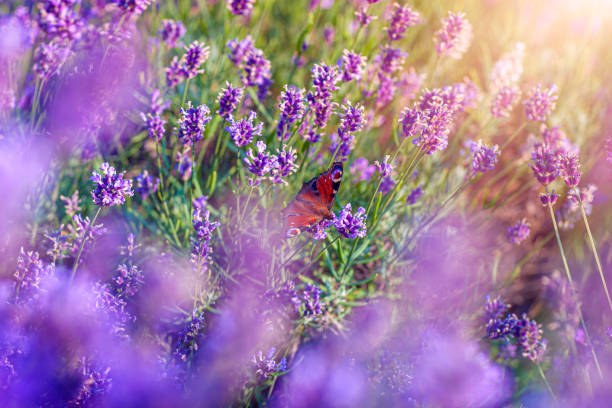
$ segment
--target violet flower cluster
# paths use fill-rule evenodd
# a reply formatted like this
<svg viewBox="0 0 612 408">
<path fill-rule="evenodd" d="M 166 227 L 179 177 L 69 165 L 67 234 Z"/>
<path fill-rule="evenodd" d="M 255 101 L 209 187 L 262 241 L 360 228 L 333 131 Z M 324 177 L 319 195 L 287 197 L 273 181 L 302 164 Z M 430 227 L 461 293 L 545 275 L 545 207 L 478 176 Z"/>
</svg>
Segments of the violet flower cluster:
<svg viewBox="0 0 612 408">
<path fill-rule="evenodd" d="M 177 135 L 178 139 L 183 145 L 192 146 L 204 137 L 206 125 L 211 119 L 210 110 L 206 105 L 202 105 L 195 107 L 192 106 L 191 101 L 188 101 L 186 109 L 181 107 L 181 116 L 178 122 L 179 126 L 179 130 Z"/>
<path fill-rule="evenodd" d="M 226 81 L 226 88 L 221 90 L 218 96 L 216 101 L 219 106 L 217 113 L 223 118 L 227 120 L 236 109 L 242 100 L 244 91 L 243 88 L 237 88 L 233 87 L 230 83 Z"/>
<path fill-rule="evenodd" d="M 301 118 L 304 112 L 304 105 L 305 99 L 304 94 L 305 90 L 285 85 L 284 90 L 280 93 L 278 106 L 280 113 L 280 117 L 277 126 L 276 136 L 281 140 L 287 140 L 290 136 L 289 131 L 294 123 Z"/>
<path fill-rule="evenodd" d="M 210 222 L 210 212 L 205 210 L 202 208 L 197 208 L 193 211 L 192 218 L 192 223 L 195 234 L 195 237 L 191 241 L 191 261 L 198 272 L 208 271 L 212 249 L 209 242 L 212 240 L 212 235 L 215 230 L 220 224 L 217 222 Z"/>
<path fill-rule="evenodd" d="M 508 227 L 507 232 L 507 238 L 510 243 L 515 244 L 519 244 L 526 240 L 530 233 L 530 224 L 528 223 L 526 218 L 522 218 L 524 219 L 519 220 L 513 225 Z"/>
<path fill-rule="evenodd" d="M 258 90 L 257 94 L 259 99 L 262 100 L 267 96 L 268 90 L 271 83 L 271 63 L 265 56 L 262 50 L 254 47 L 254 42 L 250 36 L 246 36 L 243 40 L 234 39 L 229 41 L 226 46 L 231 50 L 227 57 L 240 69 L 240 74 L 244 85 L 250 87 L 256 86 Z"/>
<path fill-rule="evenodd" d="M 166 70 L 166 82 L 169 87 L 174 87 L 183 81 L 194 77 L 204 72 L 200 67 L 208 58 L 210 54 L 210 48 L 196 41 L 185 47 L 186 52 L 182 56 L 180 61 L 176 55 L 170 63 L 170 66 Z"/>
<path fill-rule="evenodd" d="M 255 126 L 254 122 L 256 119 L 256 113 L 250 110 L 248 118 L 244 118 L 236 122 L 230 114 L 228 120 L 230 125 L 226 127 L 226 131 L 229 132 L 237 147 L 242 147 L 251 143 L 256 136 L 262 136 L 263 123 L 259 122 Z"/>
<path fill-rule="evenodd" d="M 405 6 L 395 3 L 394 6 L 394 10 L 389 20 L 389 26 L 386 30 L 390 41 L 395 41 L 403 39 L 404 34 L 408 28 L 419 23 L 421 20 L 420 14 L 417 12 L 412 10 L 410 6 Z"/>
<path fill-rule="evenodd" d="M 100 173 L 93 171 L 90 180 L 94 183 L 95 187 L 91 192 L 91 196 L 94 203 L 99 206 L 109 207 L 117 205 L 122 205 L 125 201 L 125 196 L 133 196 L 132 181 L 123 179 L 125 172 L 119 173 L 108 163 L 104 162 L 99 169 Z"/>
<path fill-rule="evenodd" d="M 454 59 L 459 59 L 463 55 L 470 45 L 472 38 L 472 27 L 470 23 L 465 17 L 465 13 L 453 13 L 449 11 L 448 16 L 441 21 L 442 26 L 434 35 L 434 42 L 437 53 L 442 56 L 447 55 Z"/>
<path fill-rule="evenodd" d="M 270 377 L 287 370 L 287 362 L 285 357 L 283 357 L 279 360 L 275 359 L 276 349 L 275 347 L 271 347 L 265 354 L 260 350 L 251 358 L 251 365 L 256 374 L 259 378 L 264 380 Z"/>
</svg>

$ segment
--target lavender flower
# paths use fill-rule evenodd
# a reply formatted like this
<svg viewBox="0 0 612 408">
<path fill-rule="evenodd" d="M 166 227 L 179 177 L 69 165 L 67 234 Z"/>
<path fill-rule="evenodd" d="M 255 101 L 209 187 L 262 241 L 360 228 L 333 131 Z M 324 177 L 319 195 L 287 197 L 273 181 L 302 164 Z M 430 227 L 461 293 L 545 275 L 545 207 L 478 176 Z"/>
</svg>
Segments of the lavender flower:
<svg viewBox="0 0 612 408">
<path fill-rule="evenodd" d="M 244 75 L 242 78 L 245 86 L 262 86 L 266 87 L 270 80 L 271 74 L 270 70 L 271 68 L 271 63 L 260 49 L 255 48 L 251 48 L 247 54 L 244 63 Z"/>
<path fill-rule="evenodd" d="M 323 220 L 316 224 L 311 228 L 309 230 L 313 235 L 313 239 L 317 240 L 321 240 L 326 239 L 328 235 L 326 229 L 332 226 L 333 225 L 333 221 L 327 219 L 323 219 Z"/>
<path fill-rule="evenodd" d="M 255 0 L 227 0 L 227 9 L 234 15 L 238 15 L 249 16 L 254 6 Z"/>
<path fill-rule="evenodd" d="M 131 264 L 120 264 L 117 269 L 117 273 L 113 279 L 113 289 L 116 296 L 123 297 L 132 297 L 138 292 L 144 283 L 144 276 L 142 270 L 137 265 Z"/>
<path fill-rule="evenodd" d="M 542 338 L 542 331 L 541 326 L 535 320 L 531 320 L 524 314 L 517 325 L 517 334 L 518 344 L 522 351 L 522 356 L 532 361 L 537 362 L 541 360 L 547 348 L 547 341 Z"/>
<path fill-rule="evenodd" d="M 52 42 L 48 43 L 42 43 L 36 48 L 33 59 L 33 70 L 37 77 L 41 79 L 46 80 L 54 75 L 58 74 L 63 65 L 71 53 L 67 47 L 58 42 Z"/>
<path fill-rule="evenodd" d="M 125 201 L 125 196 L 133 196 L 132 184 L 131 180 L 124 180 L 124 172 L 117 174 L 115 168 L 105 162 L 100 165 L 100 175 L 94 170 L 90 179 L 95 185 L 95 189 L 90 192 L 95 205 L 108 207 L 116 205 L 122 205 Z"/>
<path fill-rule="evenodd" d="M 205 209 L 207 203 L 208 197 L 209 196 L 199 196 L 201 197 L 194 198 L 192 201 L 192 202 L 194 209 Z"/>
<path fill-rule="evenodd" d="M 331 101 L 332 92 L 338 89 L 336 85 L 340 77 L 337 67 L 333 66 L 328 66 L 324 64 L 315 64 L 312 70 L 313 82 L 313 86 L 314 90 L 309 93 L 307 97 L 315 116 L 315 125 L 321 129 L 325 127 L 329 118 L 331 115 L 335 106 Z"/>
<path fill-rule="evenodd" d="M 318 315 L 322 314 L 322 306 L 320 300 L 320 295 L 322 291 L 315 285 L 306 284 L 303 292 L 303 317 Z"/>
<path fill-rule="evenodd" d="M 498 297 L 492 300 L 488 295 L 484 307 L 484 318 L 485 324 L 492 320 L 496 320 L 503 319 L 506 315 L 510 305 L 506 304 Z"/>
<path fill-rule="evenodd" d="M 255 178 L 249 181 L 251 186 L 255 186 L 259 184 L 262 178 L 272 171 L 276 166 L 276 157 L 270 155 L 266 150 L 267 149 L 266 144 L 262 141 L 258 141 L 256 144 L 256 150 L 250 149 L 247 154 L 247 157 L 244 158 L 244 162 L 249 172 L 255 176 Z"/>
<path fill-rule="evenodd" d="M 393 167 L 391 163 L 388 163 L 390 156 L 391 155 L 385 155 L 384 160 L 383 158 L 382 164 L 375 160 L 375 165 L 378 172 L 380 173 L 381 177 L 386 177 L 391 174 L 392 170 L 393 172 Z"/>
<path fill-rule="evenodd" d="M 541 84 L 539 84 L 531 90 L 523 104 L 525 107 L 526 116 L 528 120 L 540 121 L 545 122 L 552 111 L 555 107 L 555 102 L 558 98 L 557 94 L 558 88 L 553 84 L 549 89 L 543 89 Z"/>
<path fill-rule="evenodd" d="M 288 184 L 284 179 L 295 172 L 298 167 L 295 162 L 297 158 L 296 150 L 290 147 L 286 148 L 284 145 L 281 150 L 277 150 L 277 155 L 274 161 L 274 165 L 271 171 L 272 176 L 272 180 L 277 183 Z"/>
<path fill-rule="evenodd" d="M 152 193 L 156 192 L 159 185 L 160 180 L 158 178 L 154 178 L 149 174 L 147 170 L 145 170 L 135 177 L 134 182 L 135 186 L 135 190 L 142 198 L 144 201 Z"/>
<path fill-rule="evenodd" d="M 287 370 L 286 358 L 284 357 L 277 363 L 274 357 L 276 353 L 276 349 L 273 347 L 268 350 L 265 356 L 261 350 L 252 357 L 251 361 L 251 365 L 260 379 L 266 379 L 269 377 Z"/>
<path fill-rule="evenodd" d="M 51 265 L 45 265 L 40 258 L 38 252 L 30 251 L 26 252 L 21 246 L 19 255 L 17 259 L 17 266 L 14 275 L 16 280 L 15 285 L 15 296 L 16 300 L 32 297 L 36 291 L 40 289 L 40 283 L 44 278 L 53 274 L 55 268 Z"/>
<path fill-rule="evenodd" d="M 209 57 L 210 49 L 197 41 L 195 41 L 185 48 L 187 53 L 183 55 L 181 69 L 182 75 L 187 79 L 192 78 L 204 72 L 200 67 Z"/>
<path fill-rule="evenodd" d="M 79 248 L 84 240 L 85 242 L 83 251 L 86 252 L 89 246 L 91 246 L 97 237 L 102 235 L 107 232 L 103 225 L 103 224 L 92 224 L 89 217 L 82 218 L 81 214 L 77 214 L 72 217 L 72 223 L 68 225 L 68 233 L 70 237 L 71 244 L 69 248 L 72 256 L 76 256 Z M 83 256 L 79 261 L 83 262 Z"/>
<path fill-rule="evenodd" d="M 295 122 L 300 118 L 303 113 L 304 107 L 304 89 L 299 89 L 285 85 L 284 91 L 280 94 L 278 108 L 279 106 L 280 116 L 277 128 L 277 135 L 280 140 L 288 140 L 288 131 Z"/>
<path fill-rule="evenodd" d="M 553 192 L 552 192 L 548 194 L 541 193 L 539 196 L 541 202 L 543 206 L 553 206 L 556 202 L 559 196 L 553 191 Z"/>
<path fill-rule="evenodd" d="M 210 244 L 214 230 L 219 226 L 219 222 L 210 222 L 210 213 L 201 208 L 196 208 L 192 215 L 192 224 L 196 235 L 194 239 L 192 239 L 191 260 L 198 271 L 206 271 L 210 260 L 210 255 L 212 251 Z"/>
<path fill-rule="evenodd" d="M 358 237 L 363 238 L 366 236 L 367 228 L 365 223 L 366 219 L 365 209 L 363 207 L 359 207 L 355 214 L 352 214 L 352 208 L 350 203 L 347 203 L 341 211 L 338 217 L 334 221 L 334 225 L 340 234 L 345 237 L 350 239 L 354 239 Z"/>
<path fill-rule="evenodd" d="M 82 30 L 84 24 L 83 19 L 73 10 L 80 1 L 76 0 L 48 0 L 37 4 L 40 12 L 38 22 L 41 29 L 50 39 L 57 38 L 68 41 L 72 41 L 81 38 Z"/>
<path fill-rule="evenodd" d="M 406 198 L 406 202 L 410 205 L 414 205 L 419 200 L 423 193 L 422 188 L 423 187 L 419 186 L 418 187 L 414 189 L 408 194 Z"/>
<path fill-rule="evenodd" d="M 93 292 L 96 296 L 95 309 L 101 313 L 106 319 L 106 323 L 115 335 L 125 338 L 126 326 L 135 320 L 135 316 L 127 310 L 127 302 L 125 297 L 116 294 L 111 284 L 107 283 L 97 282 L 93 288 Z"/>
<path fill-rule="evenodd" d="M 169 65 L 165 70 L 166 76 L 166 83 L 168 87 L 172 88 L 179 84 L 184 79 L 181 64 L 179 61 L 178 57 L 174 56 Z"/>
<path fill-rule="evenodd" d="M 219 110 L 216 111 L 220 116 L 227 120 L 237 107 L 242 99 L 244 90 L 241 88 L 234 88 L 230 83 L 226 81 L 226 88 L 222 90 L 219 94 L 217 98 L 217 102 L 219 106 Z"/>
<path fill-rule="evenodd" d="M 261 136 L 262 133 L 263 123 L 259 122 L 256 126 L 253 122 L 256 118 L 256 114 L 254 111 L 250 111 L 248 118 L 244 118 L 238 121 L 234 120 L 230 114 L 229 118 L 230 126 L 226 127 L 226 131 L 229 132 L 237 147 L 241 147 L 250 144 L 255 136 Z"/>
<path fill-rule="evenodd" d="M 153 115 L 150 113 L 145 114 L 141 113 L 140 115 L 145 124 L 149 137 L 154 140 L 159 142 L 163 139 L 165 131 L 165 127 L 166 121 L 158 115 Z"/>
<path fill-rule="evenodd" d="M 60 199 L 63 201 L 66 214 L 70 217 L 72 217 L 76 214 L 81 211 L 80 202 L 81 204 L 81 200 L 79 197 L 79 193 L 76 189 L 71 197 L 67 197 L 60 194 Z"/>
<path fill-rule="evenodd" d="M 398 48 L 393 48 L 388 45 L 382 47 L 380 54 L 377 57 L 377 63 L 379 64 L 379 68 L 382 73 L 387 74 L 386 76 L 390 75 L 400 69 L 404 62 L 406 55 L 408 55 Z"/>
<path fill-rule="evenodd" d="M 509 88 L 514 89 L 519 81 L 523 71 L 523 63 L 525 47 L 523 43 L 517 43 L 511 52 L 504 54 L 493 66 L 490 76 L 490 88 L 492 93 L 498 93 L 503 88 Z M 517 92 L 520 92 L 517 87 Z"/>
<path fill-rule="evenodd" d="M 416 135 L 413 139 L 413 144 L 418 145 L 421 150 L 427 154 L 431 154 L 438 150 L 444 150 L 448 143 L 448 135 L 454 119 L 454 112 L 451 105 L 445 104 L 442 98 L 435 96 L 429 103 L 428 108 L 415 115 L 414 110 L 410 111 L 406 111 L 407 115 L 402 118 L 402 127 L 409 131 L 405 135 Z"/>
<path fill-rule="evenodd" d="M 107 367 L 103 370 L 98 368 L 84 357 L 79 363 L 82 371 L 81 374 L 82 378 L 80 387 L 75 398 L 69 401 L 68 406 L 75 407 L 88 406 L 95 396 L 104 395 L 110 392 L 112 385 L 112 379 L 110 375 L 111 367 Z"/>
<path fill-rule="evenodd" d="M 396 41 L 402 39 L 405 32 L 408 28 L 419 23 L 420 21 L 420 15 L 418 12 L 414 11 L 408 6 L 402 6 L 396 3 L 394 5 L 394 10 L 389 21 L 389 27 L 386 28 L 390 41 Z"/>
<path fill-rule="evenodd" d="M 493 99 L 490 109 L 492 115 L 499 118 L 504 117 L 508 117 L 511 111 L 514 106 L 518 101 L 520 97 L 520 89 L 515 86 L 504 86 L 498 90 Z"/>
<path fill-rule="evenodd" d="M 379 189 L 379 192 L 384 195 L 388 193 L 392 190 L 396 183 L 390 175 L 387 176 L 382 178 Z"/>
<path fill-rule="evenodd" d="M 186 145 L 185 150 L 177 152 L 176 157 L 176 169 L 179 173 L 180 177 L 184 180 L 190 179 L 193 164 L 190 155 L 190 147 Z"/>
<path fill-rule="evenodd" d="M 472 26 L 466 18 L 464 13 L 453 13 L 449 11 L 448 16 L 441 20 L 442 26 L 434 35 L 434 41 L 437 53 L 442 56 L 447 55 L 451 58 L 458 59 L 463 55 L 470 45 L 472 38 Z"/>
<path fill-rule="evenodd" d="M 153 0 L 112 0 L 116 5 L 126 13 L 135 15 L 139 15 L 143 13 L 146 8 L 151 4 Z"/>
<path fill-rule="evenodd" d="M 187 104 L 187 109 L 181 108 L 181 117 L 178 122 L 180 129 L 177 136 L 179 141 L 184 145 L 191 146 L 203 138 L 206 124 L 211 120 L 210 111 L 206 105 L 201 105 L 197 107 L 193 108 L 190 100 Z"/>
<path fill-rule="evenodd" d="M 363 7 L 358 9 L 355 13 L 356 18 L 358 23 L 363 27 L 367 27 L 374 19 L 377 19 L 377 16 L 368 15 L 367 12 L 367 8 Z"/>
<path fill-rule="evenodd" d="M 169 108 L 171 103 L 170 100 L 164 100 L 159 89 L 156 89 L 151 92 L 149 103 L 150 114 L 155 115 L 160 115 L 165 110 Z"/>
<path fill-rule="evenodd" d="M 361 157 L 356 159 L 353 163 L 350 168 L 350 172 L 355 182 L 364 181 L 369 181 L 376 169 L 374 165 L 369 164 L 369 161 L 365 158 Z"/>
<path fill-rule="evenodd" d="M 347 82 L 352 80 L 359 81 L 362 77 L 367 58 L 356 53 L 345 49 L 342 56 L 341 61 L 342 73 L 341 80 Z"/>
<path fill-rule="evenodd" d="M 358 104 L 353 107 L 349 101 L 347 104 L 342 106 L 343 112 L 341 116 L 340 124 L 338 130 L 338 135 L 343 142 L 350 142 L 350 135 L 362 129 L 365 123 L 364 112 L 364 107 Z"/>
<path fill-rule="evenodd" d="M 188 324 L 177 334 L 173 351 L 173 355 L 181 362 L 187 362 L 198 350 L 200 338 L 205 326 L 205 320 L 204 313 L 193 310 L 191 318 Z"/>
<path fill-rule="evenodd" d="M 252 39 L 250 36 L 246 36 L 243 40 L 239 40 L 235 39 L 229 41 L 226 45 L 229 48 L 230 52 L 228 55 L 230 61 L 240 68 L 244 65 L 248 55 L 254 48 L 254 44 Z"/>
<path fill-rule="evenodd" d="M 567 185 L 571 188 L 575 187 L 579 184 L 581 177 L 580 168 L 580 164 L 578 156 L 567 152 L 564 152 L 559 155 L 559 167 L 561 175 Z"/>
<path fill-rule="evenodd" d="M 538 182 L 545 186 L 549 184 L 555 180 L 559 173 L 559 160 L 558 155 L 547 146 L 542 144 L 537 144 L 531 154 L 531 162 L 530 166 Z"/>
<path fill-rule="evenodd" d="M 530 233 L 530 225 L 524 217 L 522 220 L 517 221 L 517 223 L 507 228 L 507 240 L 513 244 L 519 244 L 527 239 Z"/>
<path fill-rule="evenodd" d="M 186 31 L 184 24 L 180 21 L 176 21 L 168 19 L 163 19 L 161 22 L 161 27 L 159 33 L 161 40 L 165 43 L 167 47 L 172 48 L 176 46 L 178 42 L 184 35 Z"/>
<path fill-rule="evenodd" d="M 472 155 L 471 171 L 472 175 L 479 173 L 483 173 L 494 169 L 499 157 L 500 152 L 497 145 L 490 147 L 484 145 L 480 139 L 478 142 L 472 142 L 470 147 Z"/>
</svg>

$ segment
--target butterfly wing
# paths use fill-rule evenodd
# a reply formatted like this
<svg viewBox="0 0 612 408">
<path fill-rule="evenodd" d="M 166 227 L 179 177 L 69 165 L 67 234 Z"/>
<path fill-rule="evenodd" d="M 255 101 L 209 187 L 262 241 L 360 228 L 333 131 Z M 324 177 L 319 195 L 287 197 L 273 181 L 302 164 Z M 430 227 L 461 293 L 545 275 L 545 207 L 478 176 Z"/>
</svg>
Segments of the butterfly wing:
<svg viewBox="0 0 612 408">
<path fill-rule="evenodd" d="M 343 168 L 342 163 L 335 163 L 332 167 L 318 176 L 304 183 L 301 189 L 298 193 L 295 198 L 283 211 L 286 233 L 289 238 L 298 235 L 302 230 L 314 226 L 325 218 L 331 218 L 331 209 L 341 180 Z"/>
</svg>

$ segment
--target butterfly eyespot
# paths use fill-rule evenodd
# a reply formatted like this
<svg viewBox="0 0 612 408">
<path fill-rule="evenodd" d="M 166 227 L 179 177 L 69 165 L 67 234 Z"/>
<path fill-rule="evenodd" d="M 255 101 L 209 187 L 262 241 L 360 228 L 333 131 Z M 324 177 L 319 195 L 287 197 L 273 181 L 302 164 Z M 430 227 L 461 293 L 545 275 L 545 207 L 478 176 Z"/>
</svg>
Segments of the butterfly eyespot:
<svg viewBox="0 0 612 408">
<path fill-rule="evenodd" d="M 301 230 L 298 228 L 289 228 L 286 232 L 286 236 L 287 238 L 291 238 L 295 237 L 301 233 Z"/>
<path fill-rule="evenodd" d="M 343 172 L 341 169 L 337 168 L 332 171 L 332 179 L 334 182 L 338 182 L 341 180 Z"/>
</svg>

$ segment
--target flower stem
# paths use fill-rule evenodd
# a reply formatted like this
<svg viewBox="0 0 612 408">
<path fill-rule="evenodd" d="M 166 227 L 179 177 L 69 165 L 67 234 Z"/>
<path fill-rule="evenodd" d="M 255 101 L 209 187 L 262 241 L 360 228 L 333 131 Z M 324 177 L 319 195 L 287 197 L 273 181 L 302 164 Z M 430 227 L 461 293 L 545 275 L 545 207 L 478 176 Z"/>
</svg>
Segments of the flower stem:
<svg viewBox="0 0 612 408">
<path fill-rule="evenodd" d="M 98 209 L 95 214 L 92 220 L 85 231 L 74 263 L 70 278 L 70 282 L 72 282 L 75 276 L 86 240 L 91 229 L 95 223 L 101 211 L 102 207 L 98 207 Z"/>
<path fill-rule="evenodd" d="M 597 251 L 596 246 L 590 227 L 584 207 L 578 191 L 576 191 L 576 197 L 578 197 L 579 202 L 583 220 L 584 222 L 591 246 L 592 251 L 594 256 L 599 273 L 609 306 L 612 312 L 612 302 L 607 285 L 601 264 Z"/>
<path fill-rule="evenodd" d="M 182 107 L 185 103 L 185 102 L 191 78 L 188 78 L 186 81 L 184 90 L 182 98 L 181 105 Z"/>
<path fill-rule="evenodd" d="M 502 151 L 515 139 L 526 126 L 527 124 L 525 121 L 503 144 L 500 149 Z"/>
<path fill-rule="evenodd" d="M 582 328 L 585 334 L 586 339 L 591 351 L 600 378 L 603 379 L 603 376 L 601 368 L 587 328 L 576 296 L 576 291 L 568 264 L 560 237 L 555 215 L 551 203 L 549 203 L 548 206 L 550 214 L 553 224 L 556 238 L 560 251 L 565 270 L 571 289 L 573 295 L 576 308 L 578 313 Z"/>
<path fill-rule="evenodd" d="M 548 390 L 551 395 L 554 402 L 555 406 L 558 406 L 558 401 L 554 392 L 542 368 L 539 362 L 535 362 L 538 369 L 539 373 L 543 380 Z"/>
</svg>

